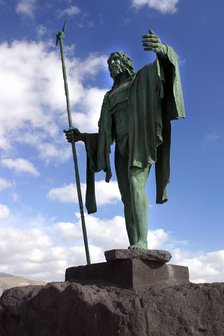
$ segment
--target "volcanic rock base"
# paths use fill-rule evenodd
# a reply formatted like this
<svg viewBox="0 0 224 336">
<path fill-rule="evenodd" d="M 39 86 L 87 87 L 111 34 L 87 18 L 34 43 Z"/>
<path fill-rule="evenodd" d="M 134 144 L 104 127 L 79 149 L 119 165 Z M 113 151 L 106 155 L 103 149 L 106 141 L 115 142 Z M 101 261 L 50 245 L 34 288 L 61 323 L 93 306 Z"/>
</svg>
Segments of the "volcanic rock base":
<svg viewBox="0 0 224 336">
<path fill-rule="evenodd" d="M 56 283 L 50 283 L 44 286 L 33 286 L 14 288 L 5 291 L 0 299 L 0 336 L 111 336 L 224 336 L 224 283 L 204 284 L 193 284 L 189 282 L 187 267 L 165 264 L 170 255 L 165 251 L 131 251 L 113 250 L 106 254 L 108 262 L 70 268 L 66 270 L 66 282 Z"/>
<path fill-rule="evenodd" d="M 184 285 L 168 286 L 153 286 L 136 290 L 125 289 L 111 286 L 107 286 L 102 283 L 90 284 L 86 281 L 82 281 L 82 283 L 72 282 L 50 283 L 44 286 L 33 286 L 14 288 L 5 291 L 0 299 L 0 336 L 7 336 L 224 336 L 224 283 L 204 284 L 195 284 L 189 283 Z"/>
</svg>

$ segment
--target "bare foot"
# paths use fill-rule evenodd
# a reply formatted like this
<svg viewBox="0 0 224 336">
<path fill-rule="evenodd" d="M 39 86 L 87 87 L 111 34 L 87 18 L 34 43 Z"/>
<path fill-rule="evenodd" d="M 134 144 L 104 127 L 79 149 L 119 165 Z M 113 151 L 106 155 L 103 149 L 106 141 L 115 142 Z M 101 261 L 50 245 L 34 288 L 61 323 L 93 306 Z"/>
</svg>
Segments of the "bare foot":
<svg viewBox="0 0 224 336">
<path fill-rule="evenodd" d="M 143 241 L 138 241 L 137 243 L 132 245 L 128 247 L 128 249 L 139 250 L 148 249 L 147 243 L 141 242 Z"/>
</svg>

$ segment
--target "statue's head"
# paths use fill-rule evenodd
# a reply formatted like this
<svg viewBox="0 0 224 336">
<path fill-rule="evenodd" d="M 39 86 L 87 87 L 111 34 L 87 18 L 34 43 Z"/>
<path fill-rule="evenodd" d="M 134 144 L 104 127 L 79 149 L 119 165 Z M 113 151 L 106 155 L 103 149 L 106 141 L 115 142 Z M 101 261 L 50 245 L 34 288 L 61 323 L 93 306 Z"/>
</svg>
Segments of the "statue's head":
<svg viewBox="0 0 224 336">
<path fill-rule="evenodd" d="M 122 51 L 117 51 L 112 53 L 107 61 L 111 77 L 116 81 L 116 77 L 117 79 L 122 73 L 126 72 L 128 75 L 129 76 L 133 76 L 135 73 L 133 67 L 131 58 L 125 53 Z"/>
</svg>

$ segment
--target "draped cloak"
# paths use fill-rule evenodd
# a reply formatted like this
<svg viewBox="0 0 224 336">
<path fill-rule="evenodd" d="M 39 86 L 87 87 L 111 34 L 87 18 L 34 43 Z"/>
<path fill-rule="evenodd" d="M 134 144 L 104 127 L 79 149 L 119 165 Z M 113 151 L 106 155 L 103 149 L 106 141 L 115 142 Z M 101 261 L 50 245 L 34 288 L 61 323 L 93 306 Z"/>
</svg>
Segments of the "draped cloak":
<svg viewBox="0 0 224 336">
<path fill-rule="evenodd" d="M 129 146 L 129 168 L 134 167 L 144 168 L 149 164 L 155 164 L 156 186 L 156 203 L 161 204 L 167 201 L 167 184 L 169 183 L 170 173 L 171 120 L 177 119 L 185 117 L 184 104 L 179 72 L 177 55 L 171 47 L 167 46 L 167 54 L 166 58 L 162 58 L 158 57 L 154 62 L 144 66 L 134 76 L 130 85 L 128 97 L 129 119 L 129 132 L 128 136 Z M 97 134 L 87 134 L 86 139 L 87 165 L 87 180 L 86 205 L 88 213 L 96 212 L 95 188 L 94 183 L 94 173 L 99 171 L 104 170 L 106 174 L 105 181 L 109 182 L 111 177 L 110 158 L 109 159 L 111 145 L 114 141 L 111 108 L 108 96 L 111 91 L 108 91 L 105 95 L 102 106 L 100 119 L 98 124 L 99 130 Z"/>
</svg>

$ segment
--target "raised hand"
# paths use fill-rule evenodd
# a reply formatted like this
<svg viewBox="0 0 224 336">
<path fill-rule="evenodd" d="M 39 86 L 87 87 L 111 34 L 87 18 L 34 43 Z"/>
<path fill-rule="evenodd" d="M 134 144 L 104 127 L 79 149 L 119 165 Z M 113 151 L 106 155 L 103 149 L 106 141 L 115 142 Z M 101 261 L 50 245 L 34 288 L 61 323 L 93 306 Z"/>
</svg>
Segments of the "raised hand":
<svg viewBox="0 0 224 336">
<path fill-rule="evenodd" d="M 156 52 L 159 56 L 166 56 L 167 52 L 167 46 L 161 42 L 160 38 L 150 29 L 149 32 L 149 34 L 145 35 L 142 36 L 142 44 L 145 51 L 152 51 Z"/>
</svg>

